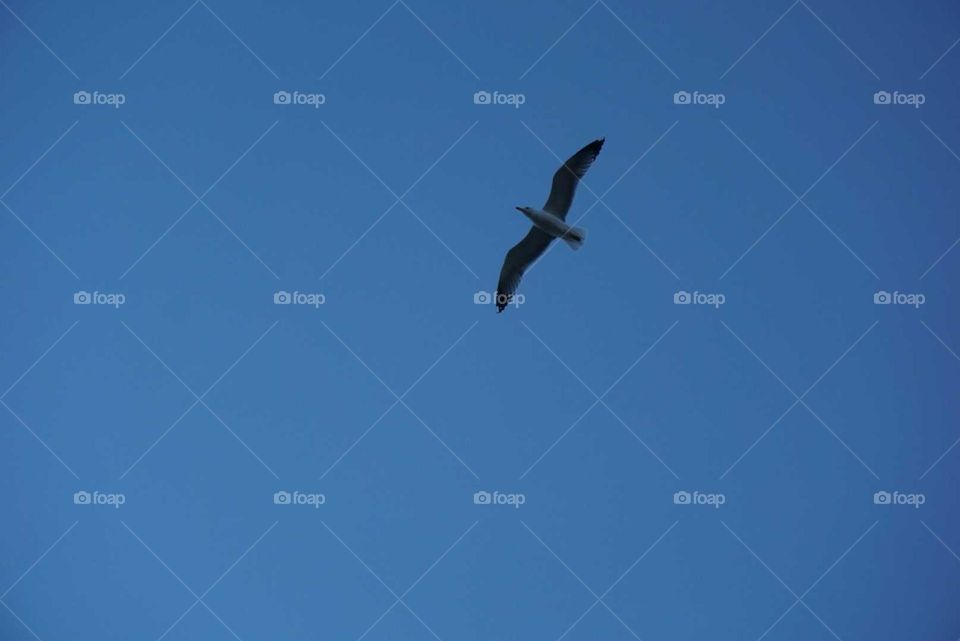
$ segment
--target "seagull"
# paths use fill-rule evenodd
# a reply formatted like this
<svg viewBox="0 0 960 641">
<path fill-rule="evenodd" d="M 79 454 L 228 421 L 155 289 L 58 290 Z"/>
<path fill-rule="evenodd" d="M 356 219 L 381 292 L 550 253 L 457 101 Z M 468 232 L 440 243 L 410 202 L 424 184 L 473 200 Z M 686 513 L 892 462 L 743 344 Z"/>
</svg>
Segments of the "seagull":
<svg viewBox="0 0 960 641">
<path fill-rule="evenodd" d="M 550 193 L 542 210 L 527 206 L 515 208 L 530 219 L 533 225 L 525 237 L 507 252 L 500 274 L 495 297 L 498 313 L 502 312 L 512 299 L 526 270 L 542 255 L 555 238 L 560 238 L 576 251 L 582 246 L 586 236 L 586 229 L 566 225 L 565 219 L 573 200 L 577 184 L 592 165 L 604 144 L 605 137 L 593 141 L 574 154 L 554 174 Z"/>
</svg>

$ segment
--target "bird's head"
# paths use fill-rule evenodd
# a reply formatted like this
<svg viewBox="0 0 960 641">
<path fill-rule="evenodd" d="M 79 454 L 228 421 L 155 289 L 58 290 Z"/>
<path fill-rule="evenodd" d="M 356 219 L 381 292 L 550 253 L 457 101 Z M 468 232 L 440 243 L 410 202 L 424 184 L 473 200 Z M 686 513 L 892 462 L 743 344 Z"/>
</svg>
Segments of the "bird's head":
<svg viewBox="0 0 960 641">
<path fill-rule="evenodd" d="M 525 215 L 529 215 L 531 212 L 531 208 L 527 206 L 519 206 L 514 208 Z"/>
</svg>

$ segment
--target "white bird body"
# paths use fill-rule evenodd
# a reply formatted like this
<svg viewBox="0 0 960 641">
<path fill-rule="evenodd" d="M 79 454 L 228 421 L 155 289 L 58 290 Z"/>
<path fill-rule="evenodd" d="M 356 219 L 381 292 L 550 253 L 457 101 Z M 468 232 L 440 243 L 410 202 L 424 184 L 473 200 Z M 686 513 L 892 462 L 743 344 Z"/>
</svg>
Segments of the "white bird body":
<svg viewBox="0 0 960 641">
<path fill-rule="evenodd" d="M 517 207 L 533 224 L 525 237 L 508 251 L 501 270 L 496 293 L 497 311 L 502 312 L 514 295 L 526 270 L 544 254 L 555 238 L 560 238 L 576 251 L 583 244 L 586 234 L 585 229 L 568 225 L 565 220 L 573 201 L 577 185 L 596 159 L 604 143 L 603 137 L 588 144 L 568 159 L 554 174 L 549 195 L 541 210 L 531 207 Z"/>
<path fill-rule="evenodd" d="M 518 207 L 517 209 L 530 219 L 535 226 L 553 238 L 560 238 L 569 244 L 573 250 L 579 249 L 585 239 L 586 233 L 585 229 L 568 225 L 560 218 L 548 212 L 530 207 Z"/>
</svg>

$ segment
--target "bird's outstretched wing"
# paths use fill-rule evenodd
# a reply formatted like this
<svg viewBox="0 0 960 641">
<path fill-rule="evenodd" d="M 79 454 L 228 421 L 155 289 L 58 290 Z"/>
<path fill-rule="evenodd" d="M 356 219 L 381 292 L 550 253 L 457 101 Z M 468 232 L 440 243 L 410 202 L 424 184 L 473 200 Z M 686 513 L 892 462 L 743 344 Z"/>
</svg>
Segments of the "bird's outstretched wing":
<svg viewBox="0 0 960 641">
<path fill-rule="evenodd" d="M 527 235 L 507 252 L 500 274 L 496 294 L 496 303 L 499 313 L 509 304 L 518 287 L 522 277 L 529 266 L 540 257 L 554 239 L 536 227 L 532 227 Z"/>
<path fill-rule="evenodd" d="M 570 208 L 578 182 L 586 173 L 598 155 L 606 139 L 601 138 L 590 143 L 574 154 L 555 172 L 552 183 L 551 191 L 543 209 L 548 212 L 555 215 L 564 220 Z"/>
</svg>

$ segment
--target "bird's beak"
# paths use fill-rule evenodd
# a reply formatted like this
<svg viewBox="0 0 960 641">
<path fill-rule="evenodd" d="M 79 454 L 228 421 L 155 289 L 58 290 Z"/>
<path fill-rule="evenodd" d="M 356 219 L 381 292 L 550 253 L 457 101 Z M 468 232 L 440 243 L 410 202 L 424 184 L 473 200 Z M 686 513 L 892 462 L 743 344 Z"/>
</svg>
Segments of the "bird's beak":
<svg viewBox="0 0 960 641">
<path fill-rule="evenodd" d="M 515 207 L 516 210 L 521 212 L 522 213 L 523 213 L 523 209 L 520 207 Z"/>
</svg>

